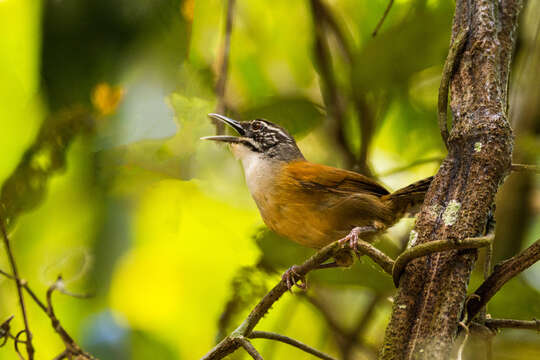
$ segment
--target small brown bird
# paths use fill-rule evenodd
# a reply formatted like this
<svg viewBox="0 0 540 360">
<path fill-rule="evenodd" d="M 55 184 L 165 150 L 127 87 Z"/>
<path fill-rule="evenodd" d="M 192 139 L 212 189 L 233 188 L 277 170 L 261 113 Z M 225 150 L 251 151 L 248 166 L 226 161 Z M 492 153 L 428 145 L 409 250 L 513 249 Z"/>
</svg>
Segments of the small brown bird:
<svg viewBox="0 0 540 360">
<path fill-rule="evenodd" d="M 204 139 L 229 143 L 233 153 L 242 163 L 248 188 L 257 205 L 265 224 L 275 232 L 305 246 L 318 249 L 338 239 L 355 251 L 360 236 L 364 239 L 370 239 L 394 224 L 406 214 L 422 203 L 432 178 L 425 179 L 392 193 L 376 182 L 358 173 L 328 166 L 311 163 L 305 159 L 292 136 L 282 127 L 263 119 L 242 122 L 234 120 L 218 114 L 208 114 L 211 118 L 224 122 L 234 129 L 240 136 L 209 136 Z M 303 280 L 297 285 L 305 288 L 305 280 L 297 276 L 294 265 L 284 275 L 289 288 L 299 280 Z M 336 259 L 337 265 L 346 265 L 353 261 L 348 252 L 344 259 Z"/>
</svg>

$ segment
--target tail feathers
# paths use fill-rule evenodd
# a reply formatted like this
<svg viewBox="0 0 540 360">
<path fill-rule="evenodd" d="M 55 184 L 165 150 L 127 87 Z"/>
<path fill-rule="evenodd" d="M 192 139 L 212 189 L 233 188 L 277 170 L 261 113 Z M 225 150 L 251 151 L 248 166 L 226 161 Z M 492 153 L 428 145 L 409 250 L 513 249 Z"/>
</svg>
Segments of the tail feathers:
<svg viewBox="0 0 540 360">
<path fill-rule="evenodd" d="M 385 196 L 385 200 L 389 202 L 391 207 L 397 212 L 402 214 L 409 213 L 413 214 L 417 212 L 422 204 L 426 193 L 433 179 L 432 175 L 431 177 L 418 181 L 414 183 Z"/>
</svg>

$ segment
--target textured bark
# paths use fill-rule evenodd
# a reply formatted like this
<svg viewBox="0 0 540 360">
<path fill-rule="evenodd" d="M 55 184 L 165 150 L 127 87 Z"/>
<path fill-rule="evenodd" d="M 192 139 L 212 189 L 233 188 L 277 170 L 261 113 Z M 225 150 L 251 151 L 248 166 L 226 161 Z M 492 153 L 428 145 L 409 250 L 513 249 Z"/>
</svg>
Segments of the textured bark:
<svg viewBox="0 0 540 360">
<path fill-rule="evenodd" d="M 527 30 L 521 32 L 519 52 L 516 57 L 516 64 L 512 67 L 517 70 L 512 77 L 512 86 L 509 98 L 510 105 L 509 116 L 516 140 L 516 144 L 513 156 L 513 163 L 534 164 L 537 156 L 538 150 L 532 143 L 531 139 L 540 135 L 540 75 L 540 15 L 540 1 L 528 1 L 526 11 L 522 17 L 523 23 L 519 26 Z M 534 188 L 534 174 L 530 172 L 520 172 L 514 174 L 505 182 L 503 187 L 497 196 L 497 209 L 496 213 L 497 227 L 494 250 L 494 263 L 510 257 L 523 248 L 526 233 L 534 215 L 533 203 L 531 201 L 531 194 Z"/>
<path fill-rule="evenodd" d="M 453 28 L 453 39 L 465 28 L 469 29 L 468 39 L 450 84 L 451 108 L 453 115 L 453 125 L 449 139 L 449 152 L 429 190 L 416 226 L 419 244 L 436 240 L 458 241 L 467 237 L 479 236 L 483 233 L 488 215 L 498 189 L 510 167 L 512 151 L 512 132 L 507 120 L 508 75 L 521 1 L 457 0 Z M 380 355 L 380 359 L 446 359 L 450 355 L 465 299 L 470 274 L 477 257 L 477 250 L 453 250 L 417 259 L 408 264 L 402 277 Z"/>
</svg>

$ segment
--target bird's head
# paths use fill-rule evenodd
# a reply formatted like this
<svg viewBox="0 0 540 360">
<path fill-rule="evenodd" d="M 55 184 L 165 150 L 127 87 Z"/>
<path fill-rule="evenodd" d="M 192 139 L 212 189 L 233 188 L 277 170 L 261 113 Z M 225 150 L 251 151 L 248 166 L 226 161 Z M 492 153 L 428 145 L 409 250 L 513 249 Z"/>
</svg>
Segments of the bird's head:
<svg viewBox="0 0 540 360">
<path fill-rule="evenodd" d="M 238 136 L 223 135 L 202 137 L 201 139 L 225 142 L 230 144 L 235 155 L 241 159 L 247 156 L 251 156 L 255 155 L 262 158 L 280 161 L 290 161 L 304 159 L 294 139 L 285 129 L 280 126 L 263 119 L 257 119 L 249 121 L 237 121 L 221 115 L 212 113 L 208 116 L 228 125 L 238 133 Z"/>
</svg>

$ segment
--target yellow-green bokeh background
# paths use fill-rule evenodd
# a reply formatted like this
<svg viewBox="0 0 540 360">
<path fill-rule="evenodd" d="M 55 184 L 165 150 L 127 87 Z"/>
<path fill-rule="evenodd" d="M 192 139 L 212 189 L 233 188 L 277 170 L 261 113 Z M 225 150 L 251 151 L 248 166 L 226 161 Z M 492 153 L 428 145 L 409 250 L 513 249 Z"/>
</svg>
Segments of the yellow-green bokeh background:
<svg viewBox="0 0 540 360">
<path fill-rule="evenodd" d="M 89 104 L 92 88 L 101 81 L 122 87 L 126 94 L 115 114 L 102 118 L 96 134 L 77 137 L 68 151 L 66 169 L 49 178 L 46 196 L 37 208 L 20 216 L 10 233 L 21 274 L 41 298 L 60 272 L 71 291 L 94 293 L 92 298 L 82 300 L 54 294 L 55 311 L 67 330 L 86 349 L 104 359 L 197 359 L 214 345 L 218 320 L 231 294 L 231 282 L 241 267 L 255 265 L 264 258 L 279 271 L 310 253 L 284 243 L 261 243 L 254 240 L 263 224 L 245 186 L 240 166 L 225 148 L 198 139 L 215 131 L 205 116 L 216 107 L 213 83 L 223 39 L 224 1 L 159 1 L 152 5 L 128 1 L 98 2 L 101 10 L 117 15 L 118 27 L 99 21 L 102 12 L 84 12 L 93 8 L 90 1 L 63 2 L 28 0 L 0 0 L 0 183 L 10 175 L 48 116 L 75 103 Z M 452 7 L 441 1 L 397 1 L 378 38 L 369 37 L 388 2 L 341 0 L 328 2 L 348 30 L 357 49 L 353 77 L 380 113 L 370 152 L 370 163 L 377 174 L 425 158 L 445 156 L 435 121 L 437 90 L 449 36 Z M 344 167 L 344 160 L 332 140 L 329 122 L 321 113 L 320 83 L 313 57 L 313 32 L 308 1 L 237 1 L 226 102 L 239 114 L 272 114 L 299 137 L 299 145 L 309 160 Z M 391 282 L 367 261 L 361 270 L 333 270 L 312 280 L 343 326 L 350 326 L 375 295 L 381 297 L 363 334 L 364 350 L 357 350 L 356 359 L 370 358 L 381 341 L 390 311 Z M 282 332 L 337 356 L 339 348 L 321 314 L 301 297 L 286 295 L 261 322 L 260 329 Z M 505 287 L 490 309 L 494 316 L 527 319 L 540 315 L 540 269 L 537 265 Z M 540 339 L 534 332 L 505 331 L 495 340 L 496 359 L 530 359 L 540 355 Z M 26 299 L 38 359 L 51 359 L 62 351 L 62 343 L 39 308 Z M 13 283 L 0 277 L 0 320 L 14 314 L 13 329 L 23 328 Z M 380 178 L 393 190 L 437 171 L 436 161 Z M 287 346 L 258 340 L 254 342 L 266 359 L 307 359 L 311 357 Z M 508 239 L 522 248 L 537 238 L 540 226 L 538 213 L 531 214 L 523 239 Z M 350 147 L 359 149 L 359 130 L 354 111 L 350 111 L 346 127 Z M 395 249 L 413 225 L 406 220 L 390 232 L 387 246 Z M 336 77 L 343 88 L 349 70 L 334 43 Z M 254 274 L 256 283 L 266 288 L 279 279 L 278 274 Z M 11 343 L 0 349 L 0 359 L 15 359 Z M 538 187 L 530 191 L 530 199 L 538 211 Z M 88 36 L 72 24 L 88 22 Z M 9 269 L 6 255 L 1 252 L 0 269 Z M 231 321 L 235 326 L 253 301 Z M 84 50 L 68 47 L 79 38 Z M 66 21 L 54 28 L 55 16 Z M 471 281 L 479 284 L 480 272 Z"/>
</svg>

